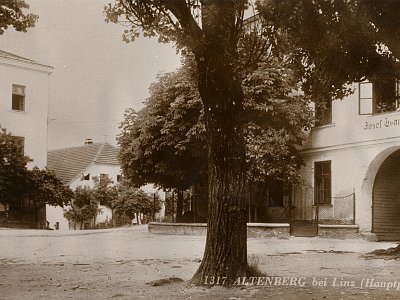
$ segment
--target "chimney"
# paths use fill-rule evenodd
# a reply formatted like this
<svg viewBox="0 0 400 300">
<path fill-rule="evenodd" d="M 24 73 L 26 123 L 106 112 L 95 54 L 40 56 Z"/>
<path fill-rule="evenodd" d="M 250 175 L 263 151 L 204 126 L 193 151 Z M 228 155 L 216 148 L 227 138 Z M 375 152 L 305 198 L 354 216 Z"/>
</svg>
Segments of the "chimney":
<svg viewBox="0 0 400 300">
<path fill-rule="evenodd" d="M 89 138 L 85 140 L 84 145 L 86 145 L 93 144 L 93 140 Z"/>
</svg>

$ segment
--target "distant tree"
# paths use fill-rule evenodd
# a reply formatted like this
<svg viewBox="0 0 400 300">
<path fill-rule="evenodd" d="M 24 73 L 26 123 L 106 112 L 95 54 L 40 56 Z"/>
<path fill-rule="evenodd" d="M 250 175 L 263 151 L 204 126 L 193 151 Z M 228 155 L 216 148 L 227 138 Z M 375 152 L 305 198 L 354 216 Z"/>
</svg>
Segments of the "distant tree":
<svg viewBox="0 0 400 300">
<path fill-rule="evenodd" d="M 200 98 L 195 87 L 194 75 L 189 64 L 178 72 L 160 75 L 157 82 L 150 87 L 151 96 L 147 99 L 145 108 L 138 113 L 131 109 L 126 112 L 124 120 L 121 126 L 121 133 L 117 139 L 120 146 L 120 155 L 125 176 L 137 187 L 151 183 L 165 189 L 174 189 L 178 191 L 177 196 L 178 209 L 176 213 L 178 222 L 182 215 L 182 192 L 191 186 L 206 181 L 207 155 L 205 140 L 205 128 L 203 120 L 202 106 Z"/>
<path fill-rule="evenodd" d="M 0 128 L 0 203 L 5 204 L 12 204 L 23 197 L 28 184 L 28 171 L 26 166 L 30 159 L 22 153 L 19 145 L 14 137 L 4 129 Z"/>
<path fill-rule="evenodd" d="M 10 26 L 14 27 L 15 30 L 19 31 L 26 32 L 29 27 L 33 27 L 38 19 L 38 16 L 33 14 L 27 14 L 23 11 L 26 9 L 29 9 L 29 5 L 23 0 L 2 0 L 0 3 L 0 35 L 4 33 L 6 29 Z"/>
<path fill-rule="evenodd" d="M 85 186 L 83 187 L 77 187 L 74 193 L 74 197 L 72 203 L 71 208 L 64 213 L 64 215 L 67 219 L 76 223 L 80 223 L 80 229 L 83 229 L 83 225 L 85 221 L 92 221 L 101 211 L 98 206 L 98 202 L 94 196 L 91 188 Z"/>
<path fill-rule="evenodd" d="M 99 203 L 100 205 L 104 205 L 109 207 L 112 208 L 112 204 L 114 200 L 118 197 L 118 190 L 117 186 L 115 186 L 113 181 L 109 178 L 107 177 L 105 178 L 93 177 L 95 184 L 92 191 L 95 198 Z"/>
<path fill-rule="evenodd" d="M 114 182 L 107 176 L 103 177 L 93 177 L 95 184 L 92 191 L 95 198 L 99 203 L 101 205 L 108 206 L 111 210 L 111 217 L 110 224 L 114 224 L 114 212 L 113 203 L 118 197 L 118 189 L 116 185 L 114 185 Z"/>
<path fill-rule="evenodd" d="M 63 207 L 70 204 L 73 198 L 73 192 L 66 186 L 63 183 L 59 178 L 57 178 L 54 172 L 48 169 L 41 170 L 35 166 L 32 170 L 28 171 L 28 176 L 29 183 L 25 191 L 25 195 L 32 201 L 34 209 L 35 219 L 35 225 L 37 221 L 37 210 L 46 204 L 53 206 L 58 206 Z"/>
<path fill-rule="evenodd" d="M 157 194 L 153 195 L 149 195 L 142 190 L 131 186 L 126 182 L 119 186 L 119 195 L 117 199 L 113 203 L 114 214 L 116 218 L 118 223 L 129 223 L 136 217 L 138 222 L 139 214 L 143 214 L 146 220 L 152 220 L 154 216 L 161 208 L 160 200 Z"/>
</svg>

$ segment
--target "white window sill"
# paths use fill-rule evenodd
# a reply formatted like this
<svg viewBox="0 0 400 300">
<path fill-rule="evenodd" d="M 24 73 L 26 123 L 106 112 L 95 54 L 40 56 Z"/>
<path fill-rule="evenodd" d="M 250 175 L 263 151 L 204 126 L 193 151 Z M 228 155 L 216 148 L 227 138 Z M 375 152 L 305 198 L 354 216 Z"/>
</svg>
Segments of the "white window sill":
<svg viewBox="0 0 400 300">
<path fill-rule="evenodd" d="M 14 113 L 19 114 L 27 114 L 27 112 L 23 110 L 10 110 L 8 111 Z"/>
<path fill-rule="evenodd" d="M 391 115 L 395 115 L 400 113 L 400 111 L 398 108 L 397 110 L 388 112 L 384 112 L 380 113 L 361 115 L 362 116 L 367 116 L 369 118 L 375 117 L 379 117 Z"/>
<path fill-rule="evenodd" d="M 334 123 L 328 123 L 330 124 L 317 125 L 313 127 L 314 131 L 316 129 L 321 129 L 334 127 L 337 125 Z"/>
</svg>

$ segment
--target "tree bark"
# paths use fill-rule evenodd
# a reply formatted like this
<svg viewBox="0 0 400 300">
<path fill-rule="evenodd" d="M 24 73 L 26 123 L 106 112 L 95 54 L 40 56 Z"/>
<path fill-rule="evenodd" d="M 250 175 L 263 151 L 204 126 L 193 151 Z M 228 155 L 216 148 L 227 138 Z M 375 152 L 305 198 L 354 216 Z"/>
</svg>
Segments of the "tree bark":
<svg viewBox="0 0 400 300">
<path fill-rule="evenodd" d="M 235 76 L 234 68 L 237 46 L 234 35 L 235 9 L 232 1 L 210 1 L 203 1 L 202 19 L 203 33 L 205 38 L 204 53 L 195 53 L 199 77 L 199 91 L 203 102 L 206 124 L 206 137 L 208 153 L 208 168 L 209 198 L 207 236 L 205 250 L 202 262 L 191 282 L 196 285 L 217 284 L 217 278 L 221 279 L 218 283 L 231 284 L 238 278 L 247 274 L 247 249 L 246 202 L 243 196 L 243 188 L 245 184 L 245 149 L 243 129 L 243 93 L 240 80 Z"/>
<path fill-rule="evenodd" d="M 37 229 L 37 210 L 35 202 L 33 206 L 34 206 L 34 228 Z"/>
</svg>

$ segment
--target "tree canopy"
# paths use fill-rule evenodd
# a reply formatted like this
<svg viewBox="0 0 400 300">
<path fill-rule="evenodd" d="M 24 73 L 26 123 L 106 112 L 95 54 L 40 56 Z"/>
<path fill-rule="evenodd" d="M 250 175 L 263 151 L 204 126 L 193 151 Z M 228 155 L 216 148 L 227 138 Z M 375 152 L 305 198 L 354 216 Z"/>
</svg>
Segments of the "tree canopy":
<svg viewBox="0 0 400 300">
<path fill-rule="evenodd" d="M 205 146 L 205 134 L 204 113 L 199 95 L 196 88 L 196 82 L 189 63 L 177 71 L 159 76 L 158 81 L 151 86 L 150 95 L 143 110 L 137 113 L 129 109 L 121 126 L 122 132 L 118 139 L 121 151 L 122 166 L 125 176 L 138 186 L 149 183 L 154 183 L 164 188 L 185 189 L 191 185 L 200 184 L 206 175 L 207 161 L 207 150 Z M 273 59 L 259 65 L 243 79 L 245 98 L 245 108 L 244 117 L 246 121 L 246 153 L 249 181 L 267 184 L 278 180 L 287 185 L 296 181 L 296 173 L 302 162 L 298 152 L 306 137 L 305 130 L 311 126 L 313 120 L 308 98 L 298 92 L 299 83 L 294 76 L 295 73 Z"/>
<path fill-rule="evenodd" d="M 92 190 L 93 194 L 96 199 L 100 204 L 100 205 L 104 205 L 109 207 L 112 208 L 112 204 L 114 200 L 118 197 L 118 189 L 116 185 L 114 185 L 114 182 L 107 176 L 104 177 L 106 178 L 99 177 L 95 177 L 93 178 L 95 183 L 95 185 Z"/>
<path fill-rule="evenodd" d="M 274 50 L 279 51 L 284 50 L 283 54 L 290 60 L 306 81 L 302 88 L 305 92 L 313 95 L 315 99 L 323 97 L 343 98 L 349 91 L 347 84 L 367 79 L 371 80 L 382 79 L 399 75 L 400 43 L 400 21 L 398 17 L 400 13 L 400 4 L 397 0 L 391 1 L 338 0 L 330 1 L 318 0 L 314 1 L 306 0 L 270 0 L 266 1 L 257 1 L 259 13 L 269 26 L 270 41 L 275 41 Z M 291 45 L 289 53 L 285 45 L 289 40 Z"/>
<path fill-rule="evenodd" d="M 35 225 L 37 210 L 46 204 L 54 206 L 62 206 L 67 205 L 71 202 L 72 196 L 72 191 L 62 183 L 62 181 L 51 171 L 47 169 L 39 169 L 37 166 L 32 169 L 27 169 L 27 163 L 32 160 L 23 154 L 20 144 L 17 138 L 8 133 L 4 130 L 0 128 L 0 203 L 11 206 L 21 203 L 21 199 L 28 198 L 33 205 L 32 209 L 35 216 Z"/>
<path fill-rule="evenodd" d="M 195 87 L 195 82 L 189 68 L 185 67 L 178 72 L 159 76 L 158 81 L 150 87 L 150 96 L 146 101 L 146 107 L 137 113 L 131 109 L 126 112 L 124 120 L 121 126 L 122 131 L 118 139 L 123 170 L 125 177 L 138 187 L 151 182 L 163 188 L 176 188 L 182 190 L 186 189 L 191 185 L 199 183 L 206 170 L 206 161 L 205 130 L 201 112 L 202 105 Z"/>
<path fill-rule="evenodd" d="M 127 181 L 123 181 L 119 188 L 119 193 L 117 198 L 113 202 L 113 207 L 115 216 L 117 221 L 127 219 L 130 223 L 135 217 L 138 218 L 139 214 L 143 214 L 146 220 L 145 221 L 153 220 L 154 214 L 160 211 L 161 207 L 160 199 L 157 194 L 151 195 L 138 188 L 132 187 Z"/>
<path fill-rule="evenodd" d="M 0 3 L 0 35 L 3 34 L 8 27 L 12 26 L 15 30 L 25 32 L 27 31 L 27 29 L 34 26 L 39 17 L 37 15 L 25 12 L 26 9 L 29 9 L 29 5 L 23 0 L 2 0 Z"/>
<path fill-rule="evenodd" d="M 73 196 L 73 192 L 57 177 L 54 172 L 46 168 L 42 170 L 35 166 L 32 170 L 28 171 L 29 177 L 29 186 L 26 190 L 26 196 L 34 202 L 35 207 L 39 207 L 45 204 L 63 207 L 70 204 Z"/>
<path fill-rule="evenodd" d="M 20 197 L 22 197 L 29 182 L 28 177 L 27 163 L 30 161 L 29 157 L 24 156 L 14 136 L 13 136 L 4 129 L 0 128 L 0 203 L 7 204 L 11 203 Z"/>
<path fill-rule="evenodd" d="M 73 199 L 71 206 L 68 210 L 64 212 L 64 217 L 71 221 L 76 223 L 80 223 L 80 229 L 83 229 L 85 221 L 90 221 L 94 219 L 101 211 L 98 206 L 99 204 L 94 195 L 92 189 L 86 186 L 81 187 L 77 187 L 74 192 Z"/>
</svg>

